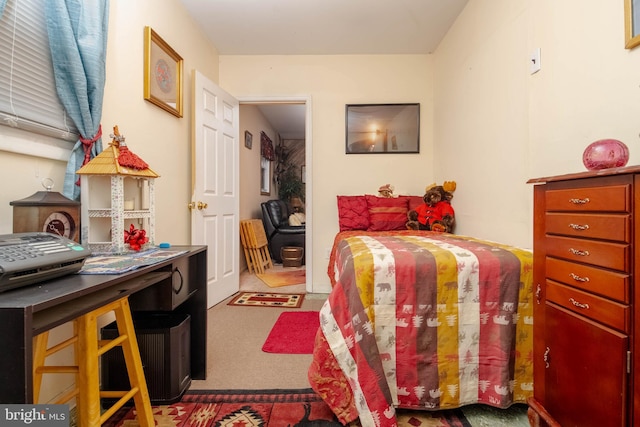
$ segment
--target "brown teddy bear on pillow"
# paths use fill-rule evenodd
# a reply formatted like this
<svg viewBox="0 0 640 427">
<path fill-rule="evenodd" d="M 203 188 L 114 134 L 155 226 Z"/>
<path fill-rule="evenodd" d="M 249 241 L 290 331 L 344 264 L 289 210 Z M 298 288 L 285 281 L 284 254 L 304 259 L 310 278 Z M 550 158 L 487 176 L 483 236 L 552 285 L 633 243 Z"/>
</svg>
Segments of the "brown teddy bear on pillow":
<svg viewBox="0 0 640 427">
<path fill-rule="evenodd" d="M 406 225 L 407 229 L 420 230 L 427 230 L 452 233 L 455 221 L 455 214 L 450 202 L 453 197 L 453 190 L 454 192 L 457 184 L 453 181 L 445 181 L 443 185 L 439 186 L 434 184 L 428 187 L 424 196 L 423 195 L 424 204 L 420 205 L 414 209 L 409 211 L 407 215 L 408 219 Z"/>
</svg>

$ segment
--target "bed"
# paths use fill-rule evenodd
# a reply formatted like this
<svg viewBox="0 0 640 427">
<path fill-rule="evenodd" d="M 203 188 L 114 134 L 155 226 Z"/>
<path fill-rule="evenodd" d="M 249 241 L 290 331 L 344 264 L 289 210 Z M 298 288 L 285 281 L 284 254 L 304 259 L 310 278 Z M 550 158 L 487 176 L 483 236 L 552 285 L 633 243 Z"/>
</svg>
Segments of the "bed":
<svg viewBox="0 0 640 427">
<path fill-rule="evenodd" d="M 395 409 L 400 408 L 431 410 L 449 409 L 477 403 L 505 409 L 515 403 L 524 403 L 533 394 L 532 335 L 533 324 L 532 254 L 526 250 L 455 234 L 407 230 L 370 230 L 371 223 L 365 229 L 344 229 L 335 238 L 328 269 L 332 290 L 320 313 L 321 325 L 317 335 L 309 377 L 311 386 L 329 405 L 343 424 L 359 419 L 363 426 L 396 426 Z"/>
</svg>

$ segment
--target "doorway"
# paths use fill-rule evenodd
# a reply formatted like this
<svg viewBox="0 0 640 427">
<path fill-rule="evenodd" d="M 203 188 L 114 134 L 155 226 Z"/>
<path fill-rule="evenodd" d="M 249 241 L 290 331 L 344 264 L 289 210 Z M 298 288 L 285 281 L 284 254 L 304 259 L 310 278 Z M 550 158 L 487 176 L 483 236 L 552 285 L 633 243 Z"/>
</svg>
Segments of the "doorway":
<svg viewBox="0 0 640 427">
<path fill-rule="evenodd" d="M 311 167 L 312 163 L 311 98 L 307 96 L 286 97 L 238 97 L 240 105 L 253 105 L 265 110 L 264 116 L 268 118 L 276 132 L 280 133 L 284 126 L 278 124 L 280 120 L 293 120 L 297 122 L 303 121 L 302 133 L 304 140 L 304 161 L 302 170 L 305 189 L 305 198 L 304 202 L 306 218 L 305 256 L 306 262 L 306 291 L 310 293 L 313 291 L 312 278 L 312 264 L 313 259 L 311 242 L 312 234 L 312 171 Z M 252 135 L 254 145 L 253 149 L 260 150 L 260 135 Z M 286 133 L 292 129 L 289 125 L 286 130 L 282 130 L 282 139 L 297 139 Z M 291 110 L 292 105 L 297 112 L 288 118 L 283 113 Z M 240 190 L 240 205 L 244 204 L 242 199 L 248 196 Z M 278 198 L 277 194 L 271 192 L 271 198 Z M 241 107 L 240 118 L 240 123 L 243 123 L 242 111 Z"/>
</svg>

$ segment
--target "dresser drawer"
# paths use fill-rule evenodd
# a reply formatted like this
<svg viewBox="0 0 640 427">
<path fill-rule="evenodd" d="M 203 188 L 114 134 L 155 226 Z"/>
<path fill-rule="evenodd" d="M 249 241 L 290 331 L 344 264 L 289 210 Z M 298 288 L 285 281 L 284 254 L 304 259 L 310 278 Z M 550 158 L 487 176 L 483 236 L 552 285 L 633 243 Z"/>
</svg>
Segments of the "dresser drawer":
<svg viewBox="0 0 640 427">
<path fill-rule="evenodd" d="M 546 276 L 550 279 L 590 292 L 596 293 L 604 297 L 610 298 L 622 303 L 629 303 L 629 275 L 615 272 L 559 259 L 547 257 L 545 262 L 546 272 Z"/>
<path fill-rule="evenodd" d="M 547 235 L 545 239 L 547 248 L 547 255 L 555 257 L 592 265 L 608 268 L 625 272 L 629 272 L 629 245 L 616 243 L 595 241 L 583 239 L 555 236 Z"/>
<path fill-rule="evenodd" d="M 547 213 L 545 218 L 546 232 L 552 234 L 609 240 L 624 242 L 630 242 L 630 216 L 617 214 L 588 214 L 566 213 Z"/>
<path fill-rule="evenodd" d="M 616 185 L 612 186 L 575 188 L 571 189 L 548 190 L 545 194 L 546 209 L 549 211 L 592 211 L 615 212 L 630 212 L 631 202 L 629 185 Z"/>
<path fill-rule="evenodd" d="M 630 326 L 630 311 L 628 305 L 622 304 L 591 294 L 576 289 L 547 279 L 546 297 L 547 301 L 554 303 L 606 325 L 623 332 L 629 332 Z"/>
</svg>

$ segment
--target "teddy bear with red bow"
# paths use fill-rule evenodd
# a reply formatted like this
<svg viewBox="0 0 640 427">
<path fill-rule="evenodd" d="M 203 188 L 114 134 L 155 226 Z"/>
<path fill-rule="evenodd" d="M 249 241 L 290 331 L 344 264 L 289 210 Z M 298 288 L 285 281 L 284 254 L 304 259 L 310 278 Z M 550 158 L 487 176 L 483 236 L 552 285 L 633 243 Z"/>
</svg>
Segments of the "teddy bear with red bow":
<svg viewBox="0 0 640 427">
<path fill-rule="evenodd" d="M 407 215 L 408 219 L 406 225 L 407 229 L 420 230 L 427 230 L 452 233 L 455 223 L 455 213 L 451 203 L 456 186 L 455 181 L 445 181 L 441 186 L 434 184 L 427 187 L 423 199 L 424 203 L 409 211 Z"/>
</svg>

